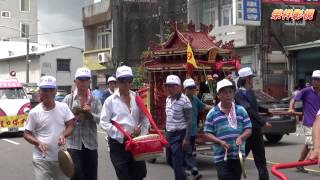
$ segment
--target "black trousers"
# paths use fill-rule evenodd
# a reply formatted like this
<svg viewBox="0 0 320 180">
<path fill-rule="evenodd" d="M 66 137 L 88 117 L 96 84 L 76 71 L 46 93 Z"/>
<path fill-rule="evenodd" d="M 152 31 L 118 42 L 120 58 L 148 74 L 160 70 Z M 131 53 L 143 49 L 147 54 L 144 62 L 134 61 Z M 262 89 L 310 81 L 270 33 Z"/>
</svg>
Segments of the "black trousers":
<svg viewBox="0 0 320 180">
<path fill-rule="evenodd" d="M 97 180 L 98 162 L 98 154 L 97 150 L 92 150 L 85 148 L 83 144 L 82 146 L 82 150 L 68 149 L 68 151 L 70 154 L 73 160 L 75 167 L 75 173 L 71 180 Z"/>
<path fill-rule="evenodd" d="M 111 161 L 115 169 L 118 179 L 119 180 L 143 180 L 146 176 L 147 173 L 145 161 L 135 161 L 131 153 L 125 150 L 125 145 L 120 143 L 117 141 L 110 138 L 108 138 L 108 140 L 110 151 L 110 155 Z"/>
<path fill-rule="evenodd" d="M 253 128 L 252 131 L 252 135 L 247 139 L 245 149 L 246 156 L 248 155 L 251 150 L 254 158 L 254 160 L 255 164 L 258 171 L 259 176 L 259 180 L 269 180 L 269 176 L 266 162 L 265 153 L 265 149 L 263 136 L 261 130 L 261 128 Z"/>
<path fill-rule="evenodd" d="M 227 162 L 225 162 L 223 161 L 215 164 L 216 166 L 218 177 L 219 180 L 240 180 L 241 178 L 242 170 L 241 172 L 241 167 L 239 159 L 228 159 Z"/>
</svg>

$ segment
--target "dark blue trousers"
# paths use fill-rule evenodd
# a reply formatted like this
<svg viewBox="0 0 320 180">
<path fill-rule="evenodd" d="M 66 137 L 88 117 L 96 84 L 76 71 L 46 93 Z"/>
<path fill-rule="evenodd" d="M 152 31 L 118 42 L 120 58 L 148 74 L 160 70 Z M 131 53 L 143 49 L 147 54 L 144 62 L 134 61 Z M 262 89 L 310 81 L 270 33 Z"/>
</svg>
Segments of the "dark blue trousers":
<svg viewBox="0 0 320 180">
<path fill-rule="evenodd" d="M 195 142 L 196 136 L 191 136 L 190 139 L 190 144 L 188 148 L 186 149 L 185 156 L 185 165 L 187 170 L 190 170 L 193 175 L 196 175 L 198 172 L 198 170 L 195 157 L 193 154 L 195 147 Z"/>
<path fill-rule="evenodd" d="M 75 173 L 71 180 L 97 180 L 98 162 L 98 154 L 97 150 L 91 150 L 84 147 L 84 145 L 83 144 L 82 149 L 83 150 L 67 149 L 70 154 L 73 160 L 75 167 Z"/>
<path fill-rule="evenodd" d="M 227 162 L 222 161 L 222 162 L 215 163 L 217 171 L 218 175 L 218 179 L 221 180 L 240 180 L 241 178 L 241 173 L 242 175 L 240 161 L 237 159 L 228 159 Z"/>
<path fill-rule="evenodd" d="M 186 180 L 186 175 L 184 166 L 185 152 L 182 147 L 183 140 L 185 136 L 186 131 L 184 130 L 177 130 L 179 131 L 170 132 L 166 132 L 166 136 L 169 143 L 168 147 L 166 149 L 166 155 L 168 164 L 173 168 L 175 177 L 175 180 Z"/>
</svg>

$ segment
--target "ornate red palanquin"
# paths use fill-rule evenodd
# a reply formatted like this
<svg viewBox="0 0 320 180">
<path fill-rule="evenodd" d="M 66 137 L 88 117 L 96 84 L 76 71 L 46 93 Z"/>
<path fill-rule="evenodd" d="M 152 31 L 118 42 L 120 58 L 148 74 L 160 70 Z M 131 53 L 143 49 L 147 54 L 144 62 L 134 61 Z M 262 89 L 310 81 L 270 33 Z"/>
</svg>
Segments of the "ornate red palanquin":
<svg viewBox="0 0 320 180">
<path fill-rule="evenodd" d="M 233 41 L 223 43 L 222 40 L 218 41 L 213 37 L 208 36 L 208 33 L 212 30 L 212 26 L 207 26 L 200 23 L 200 31 L 196 32 L 195 29 L 195 25 L 191 22 L 187 25 L 186 29 L 182 23 L 173 22 L 170 24 L 172 32 L 166 41 L 161 44 L 150 42 L 148 51 L 144 53 L 142 59 L 143 69 L 149 84 L 150 101 L 149 108 L 160 129 L 165 129 L 165 100 L 167 96 L 165 85 L 164 86 L 166 78 L 169 74 L 174 74 L 180 76 L 182 83 L 187 77 L 192 77 L 198 84 L 203 83 L 207 80 L 208 75 L 219 74 L 220 79 L 225 77 L 233 71 L 240 68 L 240 57 L 235 54 Z M 187 45 L 189 42 L 191 46 L 198 68 L 194 68 L 187 63 Z"/>
</svg>

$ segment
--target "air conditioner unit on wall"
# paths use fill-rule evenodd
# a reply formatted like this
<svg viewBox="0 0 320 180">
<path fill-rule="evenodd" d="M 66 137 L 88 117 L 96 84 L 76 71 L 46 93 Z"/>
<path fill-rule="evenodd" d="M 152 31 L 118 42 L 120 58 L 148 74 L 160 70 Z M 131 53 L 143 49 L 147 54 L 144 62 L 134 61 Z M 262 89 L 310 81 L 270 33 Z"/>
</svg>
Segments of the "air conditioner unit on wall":
<svg viewBox="0 0 320 180">
<path fill-rule="evenodd" d="M 98 59 L 100 64 L 108 63 L 109 61 L 109 54 L 107 53 L 98 53 Z"/>
</svg>

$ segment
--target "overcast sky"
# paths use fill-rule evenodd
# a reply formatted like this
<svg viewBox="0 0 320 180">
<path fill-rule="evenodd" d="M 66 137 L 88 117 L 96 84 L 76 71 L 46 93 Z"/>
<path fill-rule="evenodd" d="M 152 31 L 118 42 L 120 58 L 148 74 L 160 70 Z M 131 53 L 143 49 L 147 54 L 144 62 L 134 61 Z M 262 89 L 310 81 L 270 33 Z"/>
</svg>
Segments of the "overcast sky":
<svg viewBox="0 0 320 180">
<path fill-rule="evenodd" d="M 39 21 L 38 26 L 38 34 L 55 32 L 73 29 L 82 28 L 82 8 L 84 5 L 84 0 L 38 0 L 38 17 Z M 49 35 L 42 35 L 38 36 L 39 43 L 44 44 L 52 43 L 54 44 L 65 45 L 69 44 L 74 46 L 84 48 L 84 40 L 83 29 L 79 30 L 68 32 L 51 34 Z"/>
</svg>

